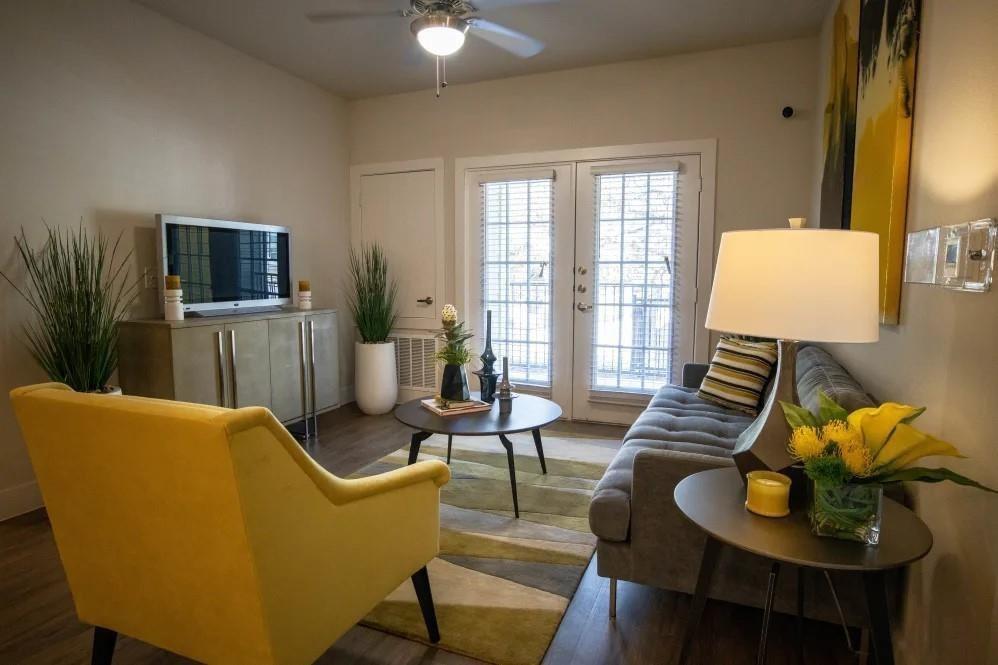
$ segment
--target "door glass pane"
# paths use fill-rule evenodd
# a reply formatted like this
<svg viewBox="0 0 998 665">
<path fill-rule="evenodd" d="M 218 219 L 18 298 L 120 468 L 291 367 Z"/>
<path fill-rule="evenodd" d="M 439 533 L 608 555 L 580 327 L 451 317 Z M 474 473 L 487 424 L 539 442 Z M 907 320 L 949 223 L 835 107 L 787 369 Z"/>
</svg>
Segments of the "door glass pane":
<svg viewBox="0 0 998 665">
<path fill-rule="evenodd" d="M 672 379 L 675 315 L 673 304 L 675 253 L 677 173 L 673 171 L 647 172 L 599 175 L 595 177 L 595 195 L 594 320 L 591 389 L 596 390 L 651 393 Z"/>
<path fill-rule="evenodd" d="M 551 386 L 552 277 L 553 181 L 549 179 L 523 180 L 485 183 L 481 185 L 483 237 L 483 317 L 475 333 L 484 339 L 486 311 L 491 310 L 493 315 L 493 348 L 498 359 L 497 372 L 503 356 L 509 357 L 510 379 L 514 383 Z"/>
</svg>

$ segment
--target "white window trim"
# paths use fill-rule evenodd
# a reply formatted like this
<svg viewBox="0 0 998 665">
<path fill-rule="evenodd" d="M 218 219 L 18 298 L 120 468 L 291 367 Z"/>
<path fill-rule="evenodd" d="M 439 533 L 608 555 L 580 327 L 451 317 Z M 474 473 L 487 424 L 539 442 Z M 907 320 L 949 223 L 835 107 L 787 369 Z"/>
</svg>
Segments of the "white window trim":
<svg viewBox="0 0 998 665">
<path fill-rule="evenodd" d="M 475 172 L 481 170 L 519 168 L 526 170 L 572 162 L 602 161 L 617 159 L 665 158 L 699 154 L 701 166 L 700 216 L 698 230 L 696 320 L 694 344 L 694 361 L 705 362 L 709 359 L 710 348 L 709 344 L 710 334 L 705 324 L 714 264 L 717 146 L 717 139 L 698 139 L 696 140 L 626 145 L 459 158 L 455 159 L 455 189 L 454 212 L 455 226 L 454 251 L 455 304 L 462 311 L 466 310 L 471 298 L 471 278 L 478 270 L 468 263 L 473 255 L 468 244 L 476 238 L 478 220 L 470 220 L 467 212 L 471 209 L 468 196 L 477 194 L 478 181 Z"/>
</svg>

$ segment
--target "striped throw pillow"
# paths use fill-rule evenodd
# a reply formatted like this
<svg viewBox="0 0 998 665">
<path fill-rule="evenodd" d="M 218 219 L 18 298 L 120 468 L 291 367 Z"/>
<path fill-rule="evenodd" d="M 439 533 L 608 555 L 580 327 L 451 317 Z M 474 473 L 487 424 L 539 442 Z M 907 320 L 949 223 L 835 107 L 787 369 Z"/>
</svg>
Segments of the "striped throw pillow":
<svg viewBox="0 0 998 665">
<path fill-rule="evenodd" d="M 752 342 L 729 337 L 722 337 L 717 346 L 712 362 L 697 394 L 700 398 L 726 408 L 757 416 L 760 401 L 777 359 L 777 347 L 775 342 Z"/>
</svg>

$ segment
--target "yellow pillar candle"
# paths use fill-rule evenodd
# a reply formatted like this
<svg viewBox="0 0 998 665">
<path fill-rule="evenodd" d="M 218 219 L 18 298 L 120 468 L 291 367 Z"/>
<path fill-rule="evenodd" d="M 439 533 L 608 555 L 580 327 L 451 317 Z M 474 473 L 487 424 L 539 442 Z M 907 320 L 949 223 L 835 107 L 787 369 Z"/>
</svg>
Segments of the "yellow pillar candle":
<svg viewBox="0 0 998 665">
<path fill-rule="evenodd" d="M 170 290 L 177 290 L 181 289 L 181 281 L 180 276 L 176 275 L 165 275 L 165 289 Z"/>
<path fill-rule="evenodd" d="M 747 495 L 745 506 L 750 512 L 769 517 L 782 517 L 789 514 L 789 495 L 791 480 L 788 476 L 777 472 L 757 470 L 747 473 Z"/>
</svg>

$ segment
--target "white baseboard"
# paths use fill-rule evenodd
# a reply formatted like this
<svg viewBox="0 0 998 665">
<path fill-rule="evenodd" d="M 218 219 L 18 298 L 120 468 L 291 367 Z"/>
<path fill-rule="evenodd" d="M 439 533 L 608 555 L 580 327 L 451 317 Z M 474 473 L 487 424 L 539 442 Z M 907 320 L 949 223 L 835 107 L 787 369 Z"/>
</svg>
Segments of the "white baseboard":
<svg viewBox="0 0 998 665">
<path fill-rule="evenodd" d="M 34 510 L 43 506 L 42 498 L 36 481 L 31 481 L 22 484 L 0 490 L 0 522 L 8 519 Z"/>
</svg>

